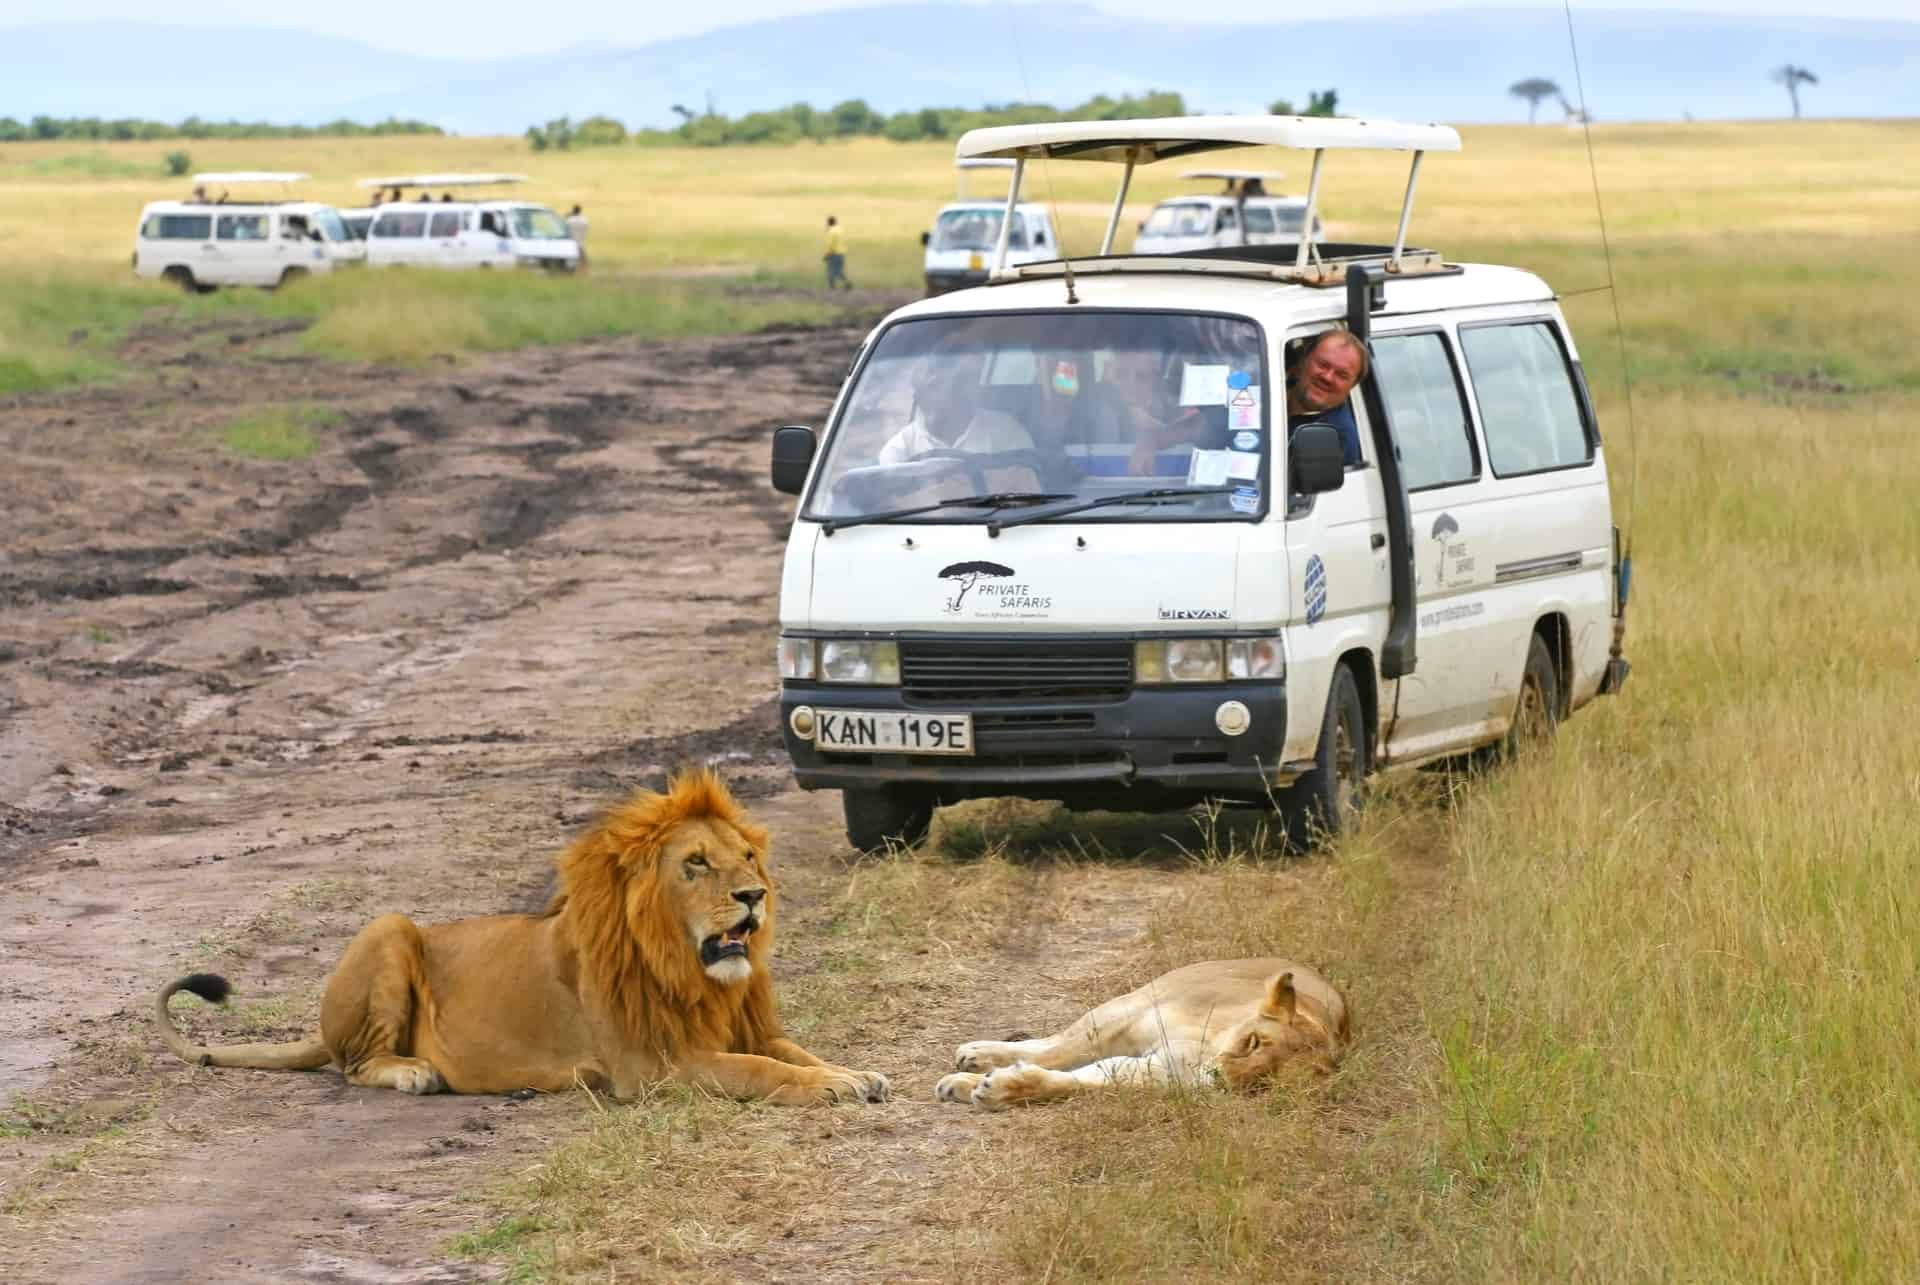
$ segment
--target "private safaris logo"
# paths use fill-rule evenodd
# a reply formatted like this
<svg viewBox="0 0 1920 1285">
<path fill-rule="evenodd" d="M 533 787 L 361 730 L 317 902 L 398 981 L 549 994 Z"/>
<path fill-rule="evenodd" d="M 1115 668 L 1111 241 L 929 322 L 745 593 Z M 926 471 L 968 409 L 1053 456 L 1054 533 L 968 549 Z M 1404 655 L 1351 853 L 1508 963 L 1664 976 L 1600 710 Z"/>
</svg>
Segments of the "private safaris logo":
<svg viewBox="0 0 1920 1285">
<path fill-rule="evenodd" d="M 979 593 L 974 597 L 973 616 L 980 618 L 1001 618 L 1038 617 L 1046 615 L 1052 606 L 1051 596 L 1036 594 L 1031 585 L 1020 583 L 1000 583 L 1017 575 L 1014 569 L 998 563 L 983 561 L 970 561 L 948 565 L 937 574 L 939 579 L 953 581 L 958 587 L 941 608 L 945 614 L 960 615 L 971 590 L 979 586 Z"/>
</svg>

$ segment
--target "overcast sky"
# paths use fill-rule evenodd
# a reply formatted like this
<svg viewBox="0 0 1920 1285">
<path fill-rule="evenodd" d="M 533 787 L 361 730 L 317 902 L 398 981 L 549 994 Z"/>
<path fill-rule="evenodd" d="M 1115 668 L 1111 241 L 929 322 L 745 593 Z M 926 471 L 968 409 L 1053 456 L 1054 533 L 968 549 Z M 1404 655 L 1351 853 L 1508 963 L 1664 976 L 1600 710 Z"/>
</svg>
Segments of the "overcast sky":
<svg viewBox="0 0 1920 1285">
<path fill-rule="evenodd" d="M 524 0 L 461 0 L 455 5 L 394 5 L 388 0 L 333 0 L 326 4 L 277 9 L 254 0 L 199 0 L 193 5 L 156 8 L 149 0 L 6 0 L 0 26 L 106 19 L 173 22 L 181 25 L 279 27 L 343 36 L 407 53 L 478 57 L 545 52 L 580 44 L 633 45 L 774 17 L 862 6 L 863 0 L 714 0 L 706 4 L 670 4 L 660 0 L 574 0 L 562 5 L 530 5 Z M 1913 19 L 1915 0 L 1683 0 L 1680 4 L 1643 0 L 1608 0 L 1573 5 L 1576 19 L 1582 10 L 1637 8 L 1763 15 L 1818 15 L 1825 18 Z M 1169 6 L 1166 0 L 1099 0 L 1093 7 L 1121 18 L 1133 16 L 1180 22 L 1271 22 L 1331 16 L 1326 5 L 1252 0 L 1215 0 L 1209 5 Z M 1427 12 L 1465 6 L 1443 0 L 1350 0 L 1337 10 L 1343 16 Z M 966 0 L 994 10 L 1015 0 Z M 1561 7 L 1510 3 L 1500 7 Z"/>
</svg>

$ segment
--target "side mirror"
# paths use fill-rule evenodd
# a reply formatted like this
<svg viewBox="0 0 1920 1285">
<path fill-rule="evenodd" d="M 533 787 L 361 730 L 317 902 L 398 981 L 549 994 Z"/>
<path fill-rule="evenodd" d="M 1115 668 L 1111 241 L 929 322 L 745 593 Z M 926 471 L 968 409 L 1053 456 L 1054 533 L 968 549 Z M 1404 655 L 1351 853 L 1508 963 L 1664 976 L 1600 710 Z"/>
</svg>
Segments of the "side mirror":
<svg viewBox="0 0 1920 1285">
<path fill-rule="evenodd" d="M 307 233 L 308 239 L 318 242 L 325 240 L 322 232 L 318 229 L 312 229 Z"/>
<path fill-rule="evenodd" d="M 1343 486 L 1345 474 L 1344 452 L 1338 429 L 1326 424 L 1308 423 L 1293 431 L 1287 441 L 1292 490 L 1297 494 L 1311 495 L 1338 490 Z"/>
<path fill-rule="evenodd" d="M 1047 244 L 1047 238 L 1045 232 L 1037 230 L 1034 234 L 1033 241 L 1036 246 L 1043 246 Z"/>
<path fill-rule="evenodd" d="M 808 426 L 784 426 L 776 429 L 772 442 L 771 459 L 771 481 L 775 490 L 785 494 L 798 495 L 803 489 L 817 446 L 815 432 Z"/>
<path fill-rule="evenodd" d="M 920 235 L 920 242 L 923 248 L 930 244 L 931 235 L 929 231 L 923 230 Z"/>
</svg>

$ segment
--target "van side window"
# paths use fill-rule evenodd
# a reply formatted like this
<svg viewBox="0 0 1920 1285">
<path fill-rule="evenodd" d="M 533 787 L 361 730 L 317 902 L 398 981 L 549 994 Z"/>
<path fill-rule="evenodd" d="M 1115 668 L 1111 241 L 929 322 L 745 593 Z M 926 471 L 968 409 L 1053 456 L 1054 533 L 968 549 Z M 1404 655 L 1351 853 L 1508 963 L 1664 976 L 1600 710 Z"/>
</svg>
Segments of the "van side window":
<svg viewBox="0 0 1920 1285">
<path fill-rule="evenodd" d="M 1405 484 L 1410 491 L 1471 481 L 1479 474 L 1459 379 L 1444 336 L 1436 331 L 1409 335 L 1383 335 L 1374 337 L 1374 375 L 1400 457 Z"/>
<path fill-rule="evenodd" d="M 216 227 L 216 239 L 223 240 L 250 241 L 267 239 L 269 218 L 264 214 L 226 214 L 219 216 Z"/>
<path fill-rule="evenodd" d="M 1216 219 L 1215 230 L 1220 231 L 1237 228 L 1238 222 L 1234 209 L 1230 207 L 1223 207 L 1218 211 Z"/>
<path fill-rule="evenodd" d="M 1547 321 L 1462 327 L 1461 342 L 1478 403 L 1491 466 L 1498 477 L 1585 465 L 1594 458 L 1593 444 L 1586 429 L 1564 351 Z"/>
<path fill-rule="evenodd" d="M 456 211 L 435 211 L 431 217 L 431 224 L 428 235 L 432 237 L 453 237 L 460 231 L 461 219 L 460 213 Z"/>
<path fill-rule="evenodd" d="M 1267 207 L 1249 205 L 1245 210 L 1244 215 L 1245 228 L 1249 234 L 1272 234 L 1276 230 L 1274 212 Z"/>
<path fill-rule="evenodd" d="M 394 238 L 417 237 L 424 234 L 427 218 L 424 213 L 416 211 L 397 211 L 380 215 L 371 228 L 370 235 L 375 238 Z"/>
<path fill-rule="evenodd" d="M 157 214 L 149 217 L 142 229 L 142 236 L 146 239 L 185 240 L 205 240 L 210 238 L 212 233 L 212 219 L 210 215 Z"/>
</svg>

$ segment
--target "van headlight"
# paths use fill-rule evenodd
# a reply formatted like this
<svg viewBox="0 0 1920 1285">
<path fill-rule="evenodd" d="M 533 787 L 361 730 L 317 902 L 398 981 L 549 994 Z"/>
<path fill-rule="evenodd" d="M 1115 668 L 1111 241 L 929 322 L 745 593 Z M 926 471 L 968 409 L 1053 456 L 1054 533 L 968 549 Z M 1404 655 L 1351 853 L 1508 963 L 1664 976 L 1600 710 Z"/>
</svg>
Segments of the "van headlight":
<svg viewBox="0 0 1920 1285">
<path fill-rule="evenodd" d="M 782 636 L 779 642 L 779 663 L 782 679 L 877 686 L 900 684 L 900 669 L 897 643 L 891 640 L 817 638 Z"/>
<path fill-rule="evenodd" d="M 1136 684 L 1151 685 L 1191 682 L 1221 682 L 1231 680 L 1276 680 L 1285 678 L 1285 655 L 1279 636 L 1225 639 L 1201 637 L 1143 640 L 1136 642 L 1134 660 Z"/>
<path fill-rule="evenodd" d="M 827 639 L 820 641 L 818 651 L 820 680 L 824 682 L 870 685 L 899 685 L 900 670 L 897 644 L 890 640 Z"/>
</svg>

